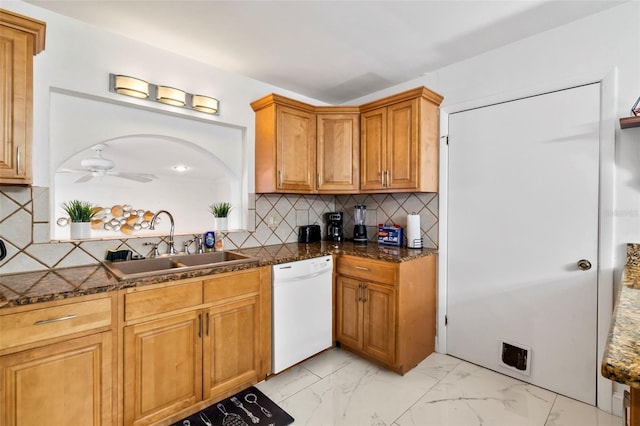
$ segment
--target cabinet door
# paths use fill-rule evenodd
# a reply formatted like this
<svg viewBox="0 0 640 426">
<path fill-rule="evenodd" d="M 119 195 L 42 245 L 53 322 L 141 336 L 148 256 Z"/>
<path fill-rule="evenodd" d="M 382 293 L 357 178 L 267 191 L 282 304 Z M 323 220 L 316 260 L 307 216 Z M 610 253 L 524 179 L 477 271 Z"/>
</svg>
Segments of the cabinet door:
<svg viewBox="0 0 640 426">
<path fill-rule="evenodd" d="M 285 192 L 290 191 L 306 192 L 310 193 L 314 191 L 315 167 L 315 157 L 316 123 L 314 114 L 288 107 L 277 105 L 277 141 L 276 145 L 277 179 L 277 189 Z"/>
<path fill-rule="evenodd" d="M 130 326 L 124 327 L 124 421 L 125 425 L 150 424 L 179 410 L 194 404 L 202 399 L 202 331 L 201 312 L 199 310 Z"/>
<path fill-rule="evenodd" d="M 380 190 L 384 188 L 384 178 L 383 173 L 386 169 L 387 108 L 381 108 L 369 111 L 361 115 L 361 128 L 360 151 L 361 155 L 360 166 L 360 182 L 361 190 L 365 191 L 370 190 Z"/>
<path fill-rule="evenodd" d="M 418 119 L 419 99 L 415 99 L 388 106 L 387 135 L 387 172 L 386 181 L 388 189 L 416 189 L 418 185 L 419 160 Z"/>
<path fill-rule="evenodd" d="M 337 276 L 336 281 L 336 340 L 346 345 L 354 348 L 361 349 L 363 340 L 363 329 L 362 325 L 363 305 L 360 300 L 362 282 L 341 276 Z"/>
<path fill-rule="evenodd" d="M 359 114 L 319 114 L 317 118 L 317 187 L 319 192 L 338 193 L 356 193 L 359 189 Z"/>
<path fill-rule="evenodd" d="M 0 394 L 2 406 L 0 418 L 0 426 L 38 425 L 65 426 L 70 425 L 112 425 L 112 390 L 114 386 L 112 370 L 112 336 L 110 331 L 101 333 L 0 357 Z"/>
<path fill-rule="evenodd" d="M 370 355 L 385 363 L 391 364 L 395 364 L 396 316 L 396 292 L 393 287 L 371 283 L 366 283 L 366 287 L 363 292 L 363 306 L 364 310 L 363 317 L 364 328 L 363 343 L 363 350 Z"/>
<path fill-rule="evenodd" d="M 204 399 L 220 395 L 241 385 L 256 381 L 260 370 L 260 304 L 258 295 L 233 302 L 210 308 L 206 313 L 204 349 Z"/>
<path fill-rule="evenodd" d="M 0 122 L 5 124 L 0 128 L 0 183 L 8 183 L 27 184 L 31 183 L 31 168 L 30 155 L 32 117 L 32 67 L 33 43 L 32 36 L 24 32 L 0 26 Z"/>
</svg>

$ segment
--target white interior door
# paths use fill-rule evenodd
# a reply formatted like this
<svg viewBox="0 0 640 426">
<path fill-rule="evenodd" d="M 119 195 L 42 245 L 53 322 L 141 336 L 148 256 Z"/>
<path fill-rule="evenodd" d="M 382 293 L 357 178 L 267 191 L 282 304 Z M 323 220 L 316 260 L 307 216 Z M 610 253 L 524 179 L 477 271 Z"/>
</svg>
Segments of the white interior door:
<svg viewBox="0 0 640 426">
<path fill-rule="evenodd" d="M 597 285 L 599 122 L 600 84 L 591 84 L 579 87 L 452 114 L 449 118 L 447 352 L 452 355 L 585 402 L 595 405 L 597 368 Z M 524 371 L 501 365 L 503 341 L 529 349 L 529 369 Z M 581 270 L 577 264 L 583 258 L 593 265 L 590 270 Z"/>
</svg>

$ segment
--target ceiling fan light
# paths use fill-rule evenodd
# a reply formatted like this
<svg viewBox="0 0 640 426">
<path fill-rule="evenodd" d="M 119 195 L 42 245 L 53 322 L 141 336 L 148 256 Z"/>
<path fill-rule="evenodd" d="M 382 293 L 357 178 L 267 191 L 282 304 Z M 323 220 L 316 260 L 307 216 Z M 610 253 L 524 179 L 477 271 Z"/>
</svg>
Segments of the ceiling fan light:
<svg viewBox="0 0 640 426">
<path fill-rule="evenodd" d="M 114 89 L 117 93 L 129 96 L 140 98 L 148 98 L 149 94 L 149 83 L 143 80 L 123 75 L 115 75 L 114 82 Z"/>
<path fill-rule="evenodd" d="M 201 112 L 212 114 L 217 114 L 219 106 L 219 103 L 217 99 L 206 96 L 200 95 L 192 95 L 192 108 Z"/>
<path fill-rule="evenodd" d="M 184 106 L 186 103 L 186 93 L 182 90 L 167 86 L 157 86 L 156 99 L 160 102 L 171 105 L 178 106 Z"/>
</svg>

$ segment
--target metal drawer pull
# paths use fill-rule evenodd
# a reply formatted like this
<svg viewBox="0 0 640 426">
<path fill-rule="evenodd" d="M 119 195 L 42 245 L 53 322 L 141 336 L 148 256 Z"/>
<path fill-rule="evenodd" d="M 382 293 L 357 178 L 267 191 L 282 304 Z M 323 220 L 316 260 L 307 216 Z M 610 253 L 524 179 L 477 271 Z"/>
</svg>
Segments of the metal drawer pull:
<svg viewBox="0 0 640 426">
<path fill-rule="evenodd" d="M 78 315 L 72 314 L 66 316 L 52 319 L 44 320 L 40 320 L 35 322 L 34 325 L 42 325 L 57 322 L 76 318 L 77 316 Z"/>
<path fill-rule="evenodd" d="M 366 271 L 369 271 L 369 269 L 364 267 L 359 266 L 355 266 L 355 269 Z"/>
</svg>

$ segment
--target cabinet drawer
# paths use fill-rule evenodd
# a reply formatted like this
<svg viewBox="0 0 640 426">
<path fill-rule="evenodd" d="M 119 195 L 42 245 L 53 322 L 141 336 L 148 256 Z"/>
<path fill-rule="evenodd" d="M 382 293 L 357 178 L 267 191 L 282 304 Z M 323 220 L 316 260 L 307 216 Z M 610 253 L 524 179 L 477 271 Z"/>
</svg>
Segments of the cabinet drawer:
<svg viewBox="0 0 640 426">
<path fill-rule="evenodd" d="M 46 308 L 36 309 L 8 315 L 0 316 L 0 350 L 19 346 L 40 341 L 69 335 L 94 329 L 111 326 L 112 316 L 112 297 L 73 303 Z"/>
<path fill-rule="evenodd" d="M 343 275 L 359 278 L 364 280 L 391 284 L 395 284 L 395 275 L 396 267 L 395 263 L 367 260 L 360 258 L 343 256 L 339 256 L 337 260 L 337 273 Z"/>
<path fill-rule="evenodd" d="M 222 274 L 218 277 L 210 279 L 204 281 L 204 303 L 210 303 L 226 299 L 241 296 L 254 294 L 260 291 L 260 269 L 249 270 L 227 274 Z"/>
<path fill-rule="evenodd" d="M 173 311 L 199 305 L 202 303 L 202 281 L 195 281 L 197 282 L 186 283 L 173 286 L 129 293 L 125 295 L 125 321 L 128 321 Z"/>
</svg>

